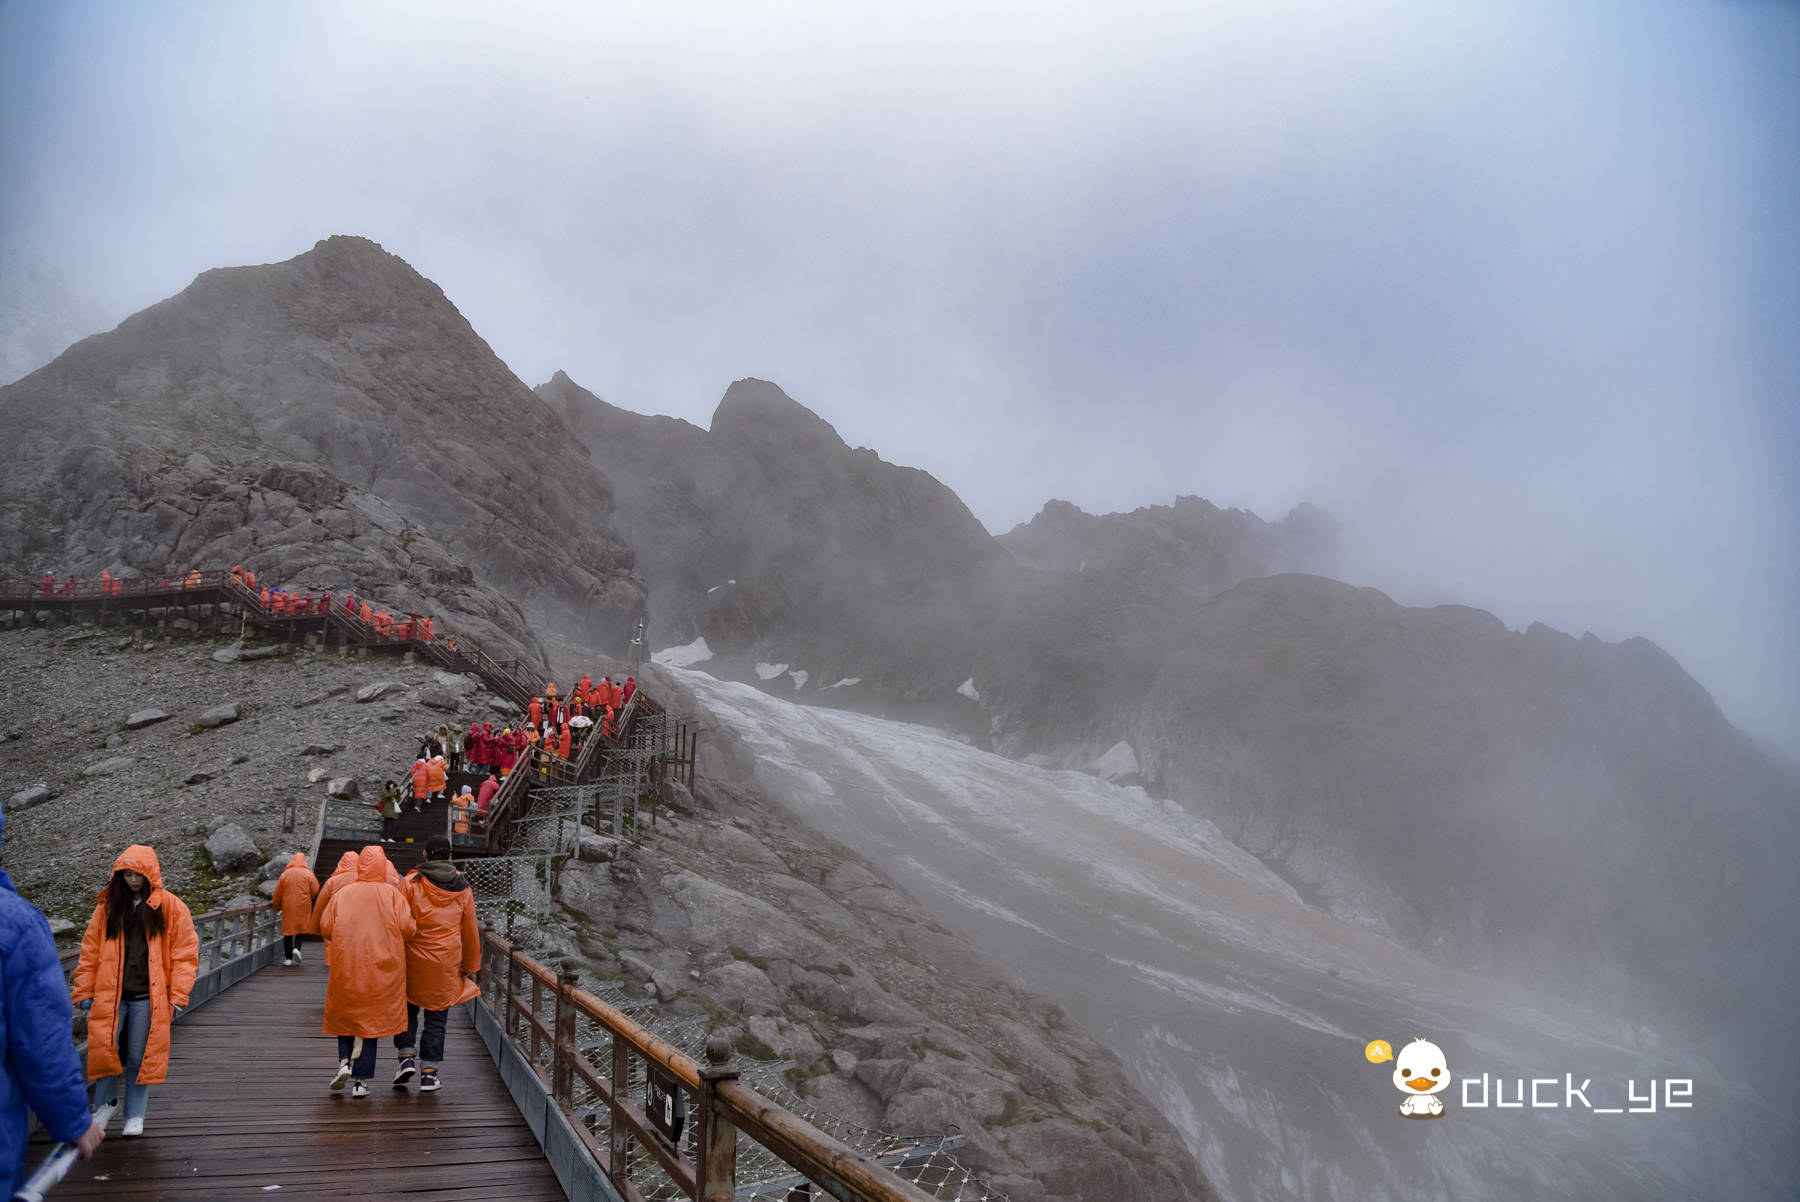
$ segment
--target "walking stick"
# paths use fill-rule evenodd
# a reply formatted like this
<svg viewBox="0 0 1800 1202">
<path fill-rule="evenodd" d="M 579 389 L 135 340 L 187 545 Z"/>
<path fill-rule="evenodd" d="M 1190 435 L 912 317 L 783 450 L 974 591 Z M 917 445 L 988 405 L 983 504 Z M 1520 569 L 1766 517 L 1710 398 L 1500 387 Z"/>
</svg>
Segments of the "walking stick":
<svg viewBox="0 0 1800 1202">
<path fill-rule="evenodd" d="M 73 1143 L 57 1143 L 52 1149 L 41 1166 L 12 1196 L 12 1202 L 44 1202 L 45 1195 L 61 1182 L 79 1157 L 79 1151 Z M 104 1130 L 118 1108 L 118 1102 L 109 1102 L 94 1112 L 92 1117 Z"/>
</svg>

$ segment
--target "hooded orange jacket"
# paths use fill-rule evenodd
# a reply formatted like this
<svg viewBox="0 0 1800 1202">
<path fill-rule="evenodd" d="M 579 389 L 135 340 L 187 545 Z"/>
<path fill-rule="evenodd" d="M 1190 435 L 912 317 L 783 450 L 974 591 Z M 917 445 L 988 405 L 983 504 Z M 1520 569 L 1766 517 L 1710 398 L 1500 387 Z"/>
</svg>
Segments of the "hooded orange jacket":
<svg viewBox="0 0 1800 1202">
<path fill-rule="evenodd" d="M 280 876 L 272 900 L 282 913 L 282 931 L 283 935 L 316 934 L 317 930 L 312 917 L 313 903 L 320 890 L 320 883 L 308 867 L 305 853 L 295 853 Z"/>
<path fill-rule="evenodd" d="M 411 771 L 414 800 L 423 800 L 431 791 L 429 783 L 429 767 L 423 759 L 415 761 Z"/>
<path fill-rule="evenodd" d="M 113 871 L 129 870 L 144 875 L 148 891 L 144 904 L 160 910 L 165 925 L 161 934 L 149 937 L 150 1029 L 136 1081 L 146 1085 L 166 1081 L 174 1007 L 187 1005 L 199 966 L 199 939 L 189 909 L 177 896 L 163 889 L 159 861 L 152 847 L 132 844 L 115 860 Z M 73 1002 L 93 999 L 88 1018 L 90 1030 L 104 1033 L 118 1030 L 125 948 L 123 938 L 106 936 L 106 906 L 103 899 L 96 907 L 85 932 L 71 993 Z M 91 1080 L 124 1072 L 116 1038 L 89 1038 L 87 1076 Z"/>
<path fill-rule="evenodd" d="M 430 760 L 426 762 L 426 774 L 428 791 L 437 792 L 445 789 L 447 781 L 447 762 L 441 757 L 435 756 Z"/>
<path fill-rule="evenodd" d="M 447 888 L 425 877 L 423 869 L 416 869 L 407 875 L 401 887 L 417 923 L 417 936 L 407 944 L 406 1001 L 429 1010 L 444 1010 L 476 997 L 480 988 L 463 974 L 477 972 L 481 965 L 481 944 L 471 890 L 459 872 Z"/>
<path fill-rule="evenodd" d="M 331 877 L 324 882 L 313 904 L 310 919 L 311 933 L 318 933 L 320 921 L 326 907 L 339 889 L 355 880 L 358 855 L 355 851 L 344 851 Z"/>
<path fill-rule="evenodd" d="M 329 971 L 322 1029 L 327 1034 L 377 1038 L 399 1034 L 407 1028 L 407 946 L 419 930 L 408 900 L 388 883 L 391 866 L 380 846 L 366 846 L 358 856 L 355 881 L 343 887 L 326 907 L 320 922 L 321 933 L 328 939 L 326 960 Z"/>
</svg>

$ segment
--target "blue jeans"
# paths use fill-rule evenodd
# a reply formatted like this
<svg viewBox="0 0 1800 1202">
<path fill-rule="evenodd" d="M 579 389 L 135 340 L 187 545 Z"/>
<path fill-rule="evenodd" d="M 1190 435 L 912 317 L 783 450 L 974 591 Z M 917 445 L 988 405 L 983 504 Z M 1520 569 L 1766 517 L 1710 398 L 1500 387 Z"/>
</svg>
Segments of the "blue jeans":
<svg viewBox="0 0 1800 1202">
<path fill-rule="evenodd" d="M 374 1074 L 379 1040 L 341 1035 L 337 1036 L 339 1059 L 352 1061 L 352 1078 L 358 1080 L 369 1080 Z M 360 1043 L 360 1050 L 356 1045 Z"/>
<path fill-rule="evenodd" d="M 142 1063 L 150 1026 L 150 999 L 132 1001 L 121 1000 L 117 1036 L 117 1045 L 124 1069 L 123 1073 L 101 1078 L 96 1082 L 93 1103 L 95 1109 L 118 1099 L 121 1083 L 124 1089 L 124 1115 L 126 1119 L 141 1118 L 146 1114 L 148 1085 L 138 1083 L 137 1075 Z"/>
<path fill-rule="evenodd" d="M 394 1037 L 395 1048 L 402 1057 L 413 1055 L 416 1035 L 418 1040 L 419 1057 L 425 1068 L 436 1068 L 443 1058 L 447 1023 L 447 1010 L 423 1010 L 422 1032 L 420 1022 L 421 1006 L 408 1002 L 408 1026 L 405 1033 Z"/>
</svg>

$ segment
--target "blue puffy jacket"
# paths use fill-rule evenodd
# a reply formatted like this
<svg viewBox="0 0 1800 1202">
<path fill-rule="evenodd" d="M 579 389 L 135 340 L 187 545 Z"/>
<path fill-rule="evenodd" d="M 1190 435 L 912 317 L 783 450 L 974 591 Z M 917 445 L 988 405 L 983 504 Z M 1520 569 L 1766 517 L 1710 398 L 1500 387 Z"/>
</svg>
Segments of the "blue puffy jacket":
<svg viewBox="0 0 1800 1202">
<path fill-rule="evenodd" d="M 0 1174 L 10 1175 L 9 1195 L 25 1179 L 27 1108 L 36 1113 L 53 1139 L 73 1142 L 88 1131 L 90 1120 L 84 1074 L 71 1040 L 71 1003 L 45 916 L 18 895 L 5 871 L 0 870 L 0 1019 L 0 1047 L 4 1047 L 4 1074 L 0 1078 Z"/>
</svg>

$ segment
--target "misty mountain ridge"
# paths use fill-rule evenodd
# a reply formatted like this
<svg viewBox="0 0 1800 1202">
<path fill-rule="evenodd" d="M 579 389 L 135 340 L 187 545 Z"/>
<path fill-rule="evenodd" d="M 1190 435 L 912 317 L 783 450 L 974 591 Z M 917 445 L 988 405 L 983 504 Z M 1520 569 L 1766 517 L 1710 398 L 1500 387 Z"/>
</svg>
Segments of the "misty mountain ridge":
<svg viewBox="0 0 1800 1202">
<path fill-rule="evenodd" d="M 1488 612 L 1457 604 L 1417 610 L 1329 577 L 1344 532 L 1311 505 L 1273 523 L 1196 499 L 1095 517 L 1061 501 L 997 539 L 937 480 L 844 445 L 827 423 L 761 380 L 734 383 L 708 431 L 611 407 L 561 375 L 542 387 L 619 487 L 618 523 L 644 551 L 654 647 L 705 638 L 708 671 L 794 700 L 932 722 L 1018 760 L 1139 781 L 1203 815 L 1328 912 L 1466 969 L 1547 979 L 1570 1001 L 1641 1018 L 1776 1032 L 1743 1001 L 1746 992 L 1800 987 L 1792 958 L 1767 958 L 1800 902 L 1781 857 L 1800 839 L 1794 783 L 1724 718 L 1708 692 L 1649 640 L 1576 639 L 1538 623 L 1516 632 Z"/>
<path fill-rule="evenodd" d="M 45 365 L 74 343 L 111 325 L 98 305 L 73 291 L 56 268 L 37 255 L 14 246 L 0 244 L 0 386 L 6 385 Z"/>
<path fill-rule="evenodd" d="M 49 570 L 153 576 L 239 561 L 273 584 L 369 593 L 379 602 L 436 610 L 454 626 L 536 651 L 542 627 L 572 633 L 597 646 L 620 648 L 641 601 L 630 550 L 605 524 L 613 492 L 563 424 L 508 371 L 437 286 L 367 239 L 334 236 L 285 263 L 205 271 L 182 293 L 130 317 L 112 332 L 88 339 L 0 394 L 15 452 L 2 469 L 7 502 L 0 508 L 0 563 L 17 576 Z"/>
</svg>

